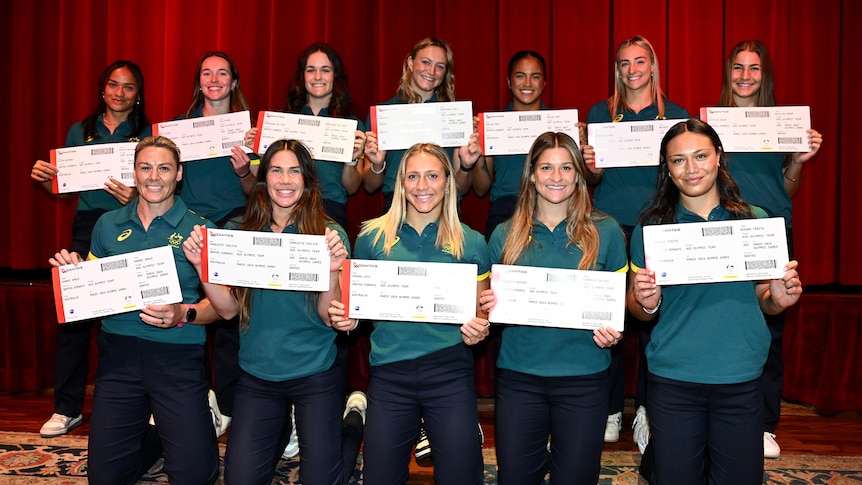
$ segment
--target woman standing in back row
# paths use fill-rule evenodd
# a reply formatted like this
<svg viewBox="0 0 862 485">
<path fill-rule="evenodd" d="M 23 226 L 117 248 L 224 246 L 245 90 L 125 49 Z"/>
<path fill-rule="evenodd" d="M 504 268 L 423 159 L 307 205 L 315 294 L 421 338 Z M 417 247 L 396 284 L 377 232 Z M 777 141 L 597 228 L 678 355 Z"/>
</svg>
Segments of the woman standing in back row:
<svg viewBox="0 0 862 485">
<path fill-rule="evenodd" d="M 689 113 L 683 108 L 667 100 L 661 90 L 660 71 L 655 50 L 646 38 L 638 35 L 624 40 L 617 49 L 614 66 L 615 91 L 607 101 L 601 101 L 592 107 L 587 117 L 587 123 L 620 122 L 689 118 Z M 646 202 L 654 191 L 657 170 L 655 166 L 601 169 L 595 167 L 596 154 L 590 145 L 583 145 L 582 150 L 590 171 L 588 175 L 590 184 L 596 185 L 593 202 L 596 209 L 612 216 L 621 226 L 628 242 Z M 645 448 L 650 434 L 646 409 L 646 361 L 643 357 L 643 351 L 649 339 L 649 329 L 642 323 L 626 318 L 626 329 L 637 329 L 640 340 L 641 357 L 639 361 L 636 400 L 636 415 L 634 423 L 634 438 L 642 453 Z M 604 441 L 614 442 L 619 439 L 624 399 L 623 382 L 623 354 L 621 345 L 612 349 L 610 401 Z"/>
<path fill-rule="evenodd" d="M 782 216 L 785 220 L 788 246 L 791 259 L 793 255 L 792 220 L 792 208 L 791 199 L 800 187 L 803 168 L 818 152 L 822 142 L 821 134 L 812 128 L 808 132 L 809 152 L 788 154 L 780 153 L 728 153 L 728 168 L 739 186 L 740 194 L 743 199 L 765 209 L 770 216 Z M 754 107 L 770 107 L 775 105 L 772 62 L 766 46 L 758 40 L 749 40 L 738 43 L 732 50 L 725 64 L 723 84 L 719 102 L 719 106 Z M 769 352 L 761 380 L 764 397 L 764 423 L 763 434 L 764 456 L 768 458 L 777 458 L 780 454 L 780 448 L 775 438 L 775 430 L 779 421 L 781 396 L 783 385 L 783 358 L 782 353 L 785 312 L 765 316 L 771 336 Z"/>
</svg>

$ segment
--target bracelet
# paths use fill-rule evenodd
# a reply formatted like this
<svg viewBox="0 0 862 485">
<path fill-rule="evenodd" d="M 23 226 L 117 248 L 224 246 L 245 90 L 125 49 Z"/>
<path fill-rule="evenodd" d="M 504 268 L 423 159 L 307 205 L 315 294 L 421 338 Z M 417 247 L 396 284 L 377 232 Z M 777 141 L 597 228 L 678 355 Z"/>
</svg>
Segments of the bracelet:
<svg viewBox="0 0 862 485">
<path fill-rule="evenodd" d="M 472 165 L 468 168 L 466 168 L 462 165 L 460 166 L 460 170 L 461 172 L 465 172 L 467 173 L 472 171 L 478 164 L 479 163 L 477 159 L 477 162 Z"/>
<path fill-rule="evenodd" d="M 655 308 L 651 309 L 648 309 L 642 306 L 642 309 L 646 314 L 651 315 L 655 314 L 659 309 L 662 303 L 662 298 L 664 298 L 660 296 L 658 303 Z"/>
<path fill-rule="evenodd" d="M 386 162 L 384 159 L 382 166 L 380 170 L 378 171 L 374 169 L 374 165 L 372 163 L 370 169 L 372 173 L 377 174 L 382 174 L 385 170 L 386 166 Z"/>
<path fill-rule="evenodd" d="M 356 166 L 358 163 L 358 158 L 355 158 L 349 162 L 345 162 L 345 165 L 350 166 Z"/>
<path fill-rule="evenodd" d="M 800 177 L 794 178 L 789 177 L 786 173 L 786 170 L 783 174 L 785 179 L 786 179 L 789 181 L 794 182 L 794 183 L 799 181 L 800 179 Z"/>
<path fill-rule="evenodd" d="M 353 331 L 357 329 L 360 323 L 360 319 L 356 319 L 356 323 L 355 323 L 354 327 L 346 332 L 348 336 L 352 331 Z"/>
<path fill-rule="evenodd" d="M 251 174 L 251 172 L 250 170 L 246 172 L 247 173 L 241 176 L 239 176 L 237 177 L 241 179 L 245 178 Z"/>
</svg>

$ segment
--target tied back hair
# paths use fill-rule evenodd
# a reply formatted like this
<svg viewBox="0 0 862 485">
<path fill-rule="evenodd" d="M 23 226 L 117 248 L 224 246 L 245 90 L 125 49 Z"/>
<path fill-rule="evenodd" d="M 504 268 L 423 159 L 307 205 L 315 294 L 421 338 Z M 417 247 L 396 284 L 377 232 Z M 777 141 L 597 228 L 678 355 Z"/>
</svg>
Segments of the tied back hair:
<svg viewBox="0 0 862 485">
<path fill-rule="evenodd" d="M 614 93 L 608 100 L 608 109 L 611 119 L 615 119 L 618 112 L 625 111 L 632 111 L 632 109 L 627 103 L 625 94 L 628 89 L 623 82 L 619 67 L 621 51 L 627 47 L 634 46 L 638 46 L 644 49 L 648 52 L 652 66 L 650 86 L 650 96 L 652 103 L 657 107 L 658 113 L 657 119 L 665 119 L 665 110 L 664 95 L 661 90 L 660 81 L 660 71 L 657 57 L 654 49 L 650 42 L 642 36 L 637 35 L 623 41 L 618 47 L 615 56 L 613 68 L 614 86 L 615 86 Z"/>
<path fill-rule="evenodd" d="M 537 170 L 539 157 L 548 150 L 562 147 L 569 155 L 574 165 L 576 174 L 575 189 L 571 197 L 566 201 L 566 233 L 569 239 L 567 246 L 576 245 L 583 253 L 577 269 L 593 269 L 597 261 L 600 242 L 596 222 L 608 216 L 593 210 L 585 178 L 586 167 L 582 154 L 573 139 L 565 133 L 545 132 L 533 142 L 524 164 L 516 209 L 510 221 L 511 225 L 502 250 L 502 264 L 516 265 L 526 249 L 532 242 L 537 206 L 538 194 L 535 183 L 531 181 Z"/>
<path fill-rule="evenodd" d="M 223 59 L 227 62 L 232 79 L 236 82 L 235 88 L 230 90 L 230 113 L 249 110 L 249 105 L 242 91 L 239 73 L 235 64 L 228 54 L 220 51 L 215 51 L 204 54 L 200 59 L 195 76 L 194 84 L 193 99 L 186 113 L 186 119 L 190 116 L 192 112 L 204 105 L 205 99 L 200 84 L 200 78 L 203 62 L 210 57 L 217 57 Z"/>
<path fill-rule="evenodd" d="M 411 50 L 409 54 L 404 58 L 402 69 L 402 76 L 399 82 L 399 87 L 396 94 L 399 99 L 410 104 L 419 103 L 423 102 L 420 94 L 416 93 L 412 85 L 412 78 L 413 74 L 408 65 L 408 60 L 412 58 L 415 68 L 416 58 L 418 52 L 428 47 L 440 47 L 444 52 L 446 63 L 446 71 L 440 85 L 435 88 L 434 94 L 439 101 L 449 102 L 455 100 L 455 88 L 454 55 L 452 49 L 445 40 L 429 37 L 419 41 Z"/>
<path fill-rule="evenodd" d="M 667 156 L 668 143 L 685 132 L 695 133 L 705 136 L 709 139 L 719 158 L 717 177 L 715 183 L 718 190 L 721 206 L 730 213 L 732 219 L 746 219 L 755 217 L 751 206 L 741 199 L 738 186 L 729 173 L 727 156 L 722 146 L 719 136 L 711 126 L 699 119 L 690 119 L 680 122 L 673 126 L 665 135 L 662 141 L 660 151 L 660 159 L 655 192 L 647 204 L 648 208 L 641 216 L 641 225 L 677 223 L 677 211 L 680 199 L 680 191 L 670 178 Z"/>
<path fill-rule="evenodd" d="M 438 225 L 438 234 L 435 244 L 437 248 L 449 247 L 454 258 L 460 260 L 464 251 L 464 232 L 458 216 L 457 201 L 457 187 L 455 183 L 454 171 L 445 150 L 436 144 L 428 143 L 418 143 L 409 148 L 403 156 L 397 171 L 392 203 L 388 211 L 380 217 L 364 222 L 358 236 L 374 233 L 373 245 L 377 245 L 382 235 L 384 243 L 383 250 L 387 257 L 391 252 L 391 248 L 395 244 L 398 233 L 405 221 L 407 210 L 406 194 L 404 186 L 408 161 L 412 156 L 422 153 L 432 156 L 441 163 L 446 179 L 446 187 L 442 204 L 442 209 Z"/>
<path fill-rule="evenodd" d="M 107 105 L 104 99 L 104 92 L 111 75 L 115 71 L 122 68 L 128 69 L 136 80 L 138 90 L 137 97 L 129 114 L 127 120 L 130 127 L 130 138 L 138 138 L 145 127 L 149 125 L 145 110 L 144 77 L 141 68 L 131 60 L 117 60 L 105 68 L 99 80 L 99 89 L 102 94 L 95 110 L 88 115 L 81 123 L 85 140 L 93 140 L 99 138 L 96 126 L 99 119 L 107 110 Z"/>
<path fill-rule="evenodd" d="M 267 186 L 267 175 L 273 158 L 279 151 L 288 151 L 294 153 L 298 159 L 304 187 L 299 199 L 292 211 L 292 217 L 286 224 L 295 223 L 298 234 L 324 235 L 328 219 L 325 214 L 314 161 L 305 146 L 300 141 L 283 139 L 272 143 L 261 158 L 255 185 L 249 195 L 245 212 L 239 226 L 240 230 L 253 231 L 262 231 L 274 224 L 272 203 Z M 251 296 L 254 289 L 243 287 L 233 287 L 231 291 L 238 302 L 240 329 L 247 332 L 251 313 Z M 319 294 L 315 292 L 306 292 L 309 314 L 314 313 Z"/>
</svg>

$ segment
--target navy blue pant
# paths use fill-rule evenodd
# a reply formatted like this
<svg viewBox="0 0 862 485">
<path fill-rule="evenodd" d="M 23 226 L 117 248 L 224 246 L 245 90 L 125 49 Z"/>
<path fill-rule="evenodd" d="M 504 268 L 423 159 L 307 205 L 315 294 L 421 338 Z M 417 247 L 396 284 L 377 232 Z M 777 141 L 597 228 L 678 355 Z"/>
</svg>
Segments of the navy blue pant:
<svg viewBox="0 0 862 485">
<path fill-rule="evenodd" d="M 550 483 L 581 484 L 595 485 L 599 478 L 605 423 L 607 414 L 609 381 L 607 371 L 591 375 L 571 377 L 543 377 L 521 373 L 506 369 L 499 369 L 496 387 L 496 449 L 498 465 L 498 484 L 503 485 L 526 485 L 543 483 L 546 468 L 546 447 L 549 435 L 551 439 Z"/>
<path fill-rule="evenodd" d="M 362 420 L 358 414 L 352 412 L 342 424 L 344 401 L 340 366 L 335 365 L 327 371 L 307 377 L 278 382 L 263 380 L 241 371 L 236 393 L 235 408 L 225 460 L 225 483 L 229 485 L 271 484 L 276 465 L 288 441 L 291 429 L 290 406 L 295 406 L 297 432 L 300 439 L 300 480 L 305 485 L 346 485 L 354 469 L 362 438 Z"/>
<path fill-rule="evenodd" d="M 155 419 L 157 432 L 164 450 L 164 469 L 173 485 L 197 485 L 214 483 L 218 475 L 218 449 L 206 396 L 208 388 L 203 345 L 160 343 L 101 332 L 98 341 L 100 356 L 91 418 L 88 457 L 88 478 L 91 485 L 109 485 L 134 484 L 145 470 L 149 450 L 144 449 L 148 428 L 147 421 L 151 413 Z"/>
<path fill-rule="evenodd" d="M 418 433 L 420 418 L 424 419 L 426 431 L 433 451 L 434 477 L 437 484 L 480 485 L 483 481 L 483 462 L 478 431 L 478 417 L 474 378 L 472 353 L 466 345 L 459 345 L 414 359 L 372 367 L 370 373 L 367 422 L 364 452 L 364 485 L 402 485 L 407 483 L 412 449 Z"/>
<path fill-rule="evenodd" d="M 786 311 L 776 315 L 764 315 L 771 337 L 770 345 L 761 380 L 764 399 L 764 422 L 763 431 L 774 433 L 780 419 L 780 407 L 783 389 L 784 368 L 783 357 L 783 335 L 786 317 Z M 792 230 L 787 228 L 786 233 L 790 258 L 792 259 L 794 251 Z"/>
<path fill-rule="evenodd" d="M 662 378 L 651 374 L 649 378 L 650 391 L 648 400 L 651 429 L 650 447 L 653 454 L 651 485 L 681 484 L 740 485 L 760 485 L 763 478 L 763 443 L 762 439 L 763 399 L 759 379 L 737 384 L 696 384 Z"/>
</svg>

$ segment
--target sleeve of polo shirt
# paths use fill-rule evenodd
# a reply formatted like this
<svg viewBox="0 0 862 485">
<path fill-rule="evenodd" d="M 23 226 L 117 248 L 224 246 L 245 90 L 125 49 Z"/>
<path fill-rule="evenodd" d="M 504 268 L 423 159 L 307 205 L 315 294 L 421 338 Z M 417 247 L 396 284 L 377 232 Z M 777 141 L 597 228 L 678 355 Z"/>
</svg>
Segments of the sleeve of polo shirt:
<svg viewBox="0 0 862 485">
<path fill-rule="evenodd" d="M 641 268 L 645 268 L 645 260 L 643 240 L 643 226 L 639 224 L 633 229 L 630 246 L 631 262 L 631 271 L 636 271 Z"/>
<path fill-rule="evenodd" d="M 605 258 L 604 265 L 608 271 L 621 272 L 627 272 L 629 269 L 629 263 L 626 251 L 625 237 L 618 223 L 610 219 L 608 225 L 608 229 L 604 237 L 608 237 L 607 246 L 607 254 Z"/>
</svg>

